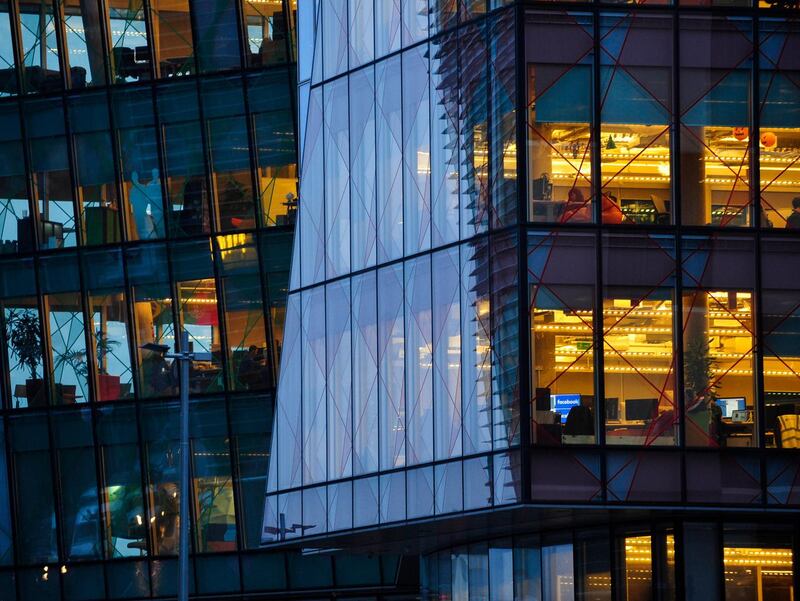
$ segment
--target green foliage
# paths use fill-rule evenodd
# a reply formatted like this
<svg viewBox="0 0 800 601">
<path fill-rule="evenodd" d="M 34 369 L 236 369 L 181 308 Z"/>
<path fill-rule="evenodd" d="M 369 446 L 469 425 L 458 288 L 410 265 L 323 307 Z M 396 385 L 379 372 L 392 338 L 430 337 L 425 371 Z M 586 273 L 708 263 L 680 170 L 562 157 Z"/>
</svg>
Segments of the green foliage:
<svg viewBox="0 0 800 601">
<path fill-rule="evenodd" d="M 684 387 L 687 400 L 691 403 L 701 397 L 705 398 L 708 403 L 718 397 L 717 391 L 720 387 L 718 383 L 714 381 L 714 371 L 717 361 L 710 356 L 708 340 L 704 337 L 695 337 L 688 340 L 684 354 Z"/>
<path fill-rule="evenodd" d="M 40 326 L 38 316 L 33 312 L 27 310 L 11 311 L 6 321 L 9 344 L 12 355 L 18 360 L 20 364 L 28 369 L 32 380 L 37 378 L 36 370 L 42 359 L 42 342 Z"/>
<path fill-rule="evenodd" d="M 95 347 L 98 369 L 100 374 L 107 374 L 105 358 L 108 354 L 112 352 L 114 348 L 120 344 L 119 341 L 111 340 L 108 337 L 106 333 L 99 329 L 95 333 Z"/>
</svg>

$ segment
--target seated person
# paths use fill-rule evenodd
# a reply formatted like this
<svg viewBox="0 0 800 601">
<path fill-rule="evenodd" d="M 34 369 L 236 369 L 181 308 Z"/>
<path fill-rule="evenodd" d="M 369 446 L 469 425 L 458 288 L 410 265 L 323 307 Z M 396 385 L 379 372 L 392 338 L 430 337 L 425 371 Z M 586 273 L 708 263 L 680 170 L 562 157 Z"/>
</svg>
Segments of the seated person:
<svg viewBox="0 0 800 601">
<path fill-rule="evenodd" d="M 615 197 L 603 192 L 602 199 L 602 223 L 607 224 L 616 224 L 627 223 L 628 219 L 623 213 Z"/>
<path fill-rule="evenodd" d="M 564 429 L 564 434 L 571 436 L 594 436 L 593 396 L 587 395 L 581 395 L 580 404 L 571 408 L 567 417 Z"/>
<path fill-rule="evenodd" d="M 263 355 L 255 345 L 251 345 L 248 349 L 247 353 L 242 359 L 239 364 L 237 372 L 238 380 L 250 390 L 263 388 L 267 386 L 267 375 L 265 363 Z"/>
<path fill-rule="evenodd" d="M 797 197 L 793 198 L 792 203 L 792 210 L 791 214 L 787 217 L 786 222 L 785 229 L 800 229 L 800 196 Z"/>
<path fill-rule="evenodd" d="M 591 202 L 586 201 L 584 194 L 579 188 L 574 187 L 569 190 L 566 204 L 564 205 L 560 220 L 560 222 L 592 222 L 592 207 Z"/>
</svg>

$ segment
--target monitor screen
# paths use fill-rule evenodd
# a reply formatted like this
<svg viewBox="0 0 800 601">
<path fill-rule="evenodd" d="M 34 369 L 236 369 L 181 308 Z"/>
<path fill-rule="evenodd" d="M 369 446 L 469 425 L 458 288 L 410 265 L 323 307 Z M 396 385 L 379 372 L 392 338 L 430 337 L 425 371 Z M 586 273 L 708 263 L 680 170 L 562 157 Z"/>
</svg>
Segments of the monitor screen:
<svg viewBox="0 0 800 601">
<path fill-rule="evenodd" d="M 565 423 L 570 409 L 580 404 L 581 394 L 553 394 L 551 397 L 551 404 L 552 410 L 560 413 L 561 417 L 561 422 Z"/>
<path fill-rule="evenodd" d="M 728 418 L 732 418 L 733 414 L 733 411 L 746 409 L 745 397 L 735 397 L 733 398 L 720 398 L 716 400 L 717 405 L 721 408 L 723 417 Z"/>
<path fill-rule="evenodd" d="M 614 397 L 605 399 L 605 404 L 606 420 L 614 422 L 619 421 L 619 399 Z"/>
<path fill-rule="evenodd" d="M 625 402 L 625 417 L 626 421 L 638 421 L 650 419 L 655 417 L 657 411 L 658 399 L 652 398 L 648 399 L 627 399 Z"/>
</svg>

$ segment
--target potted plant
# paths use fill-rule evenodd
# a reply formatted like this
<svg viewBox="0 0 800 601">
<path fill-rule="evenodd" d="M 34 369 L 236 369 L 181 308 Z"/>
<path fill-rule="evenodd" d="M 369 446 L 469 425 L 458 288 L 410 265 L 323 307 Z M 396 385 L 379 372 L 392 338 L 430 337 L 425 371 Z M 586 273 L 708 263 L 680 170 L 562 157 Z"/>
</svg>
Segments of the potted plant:
<svg viewBox="0 0 800 601">
<path fill-rule="evenodd" d="M 112 352 L 115 347 L 119 345 L 118 341 L 110 340 L 105 332 L 98 328 L 95 335 L 95 351 L 98 369 L 98 401 L 116 400 L 120 395 L 121 384 L 120 383 L 120 376 L 108 374 L 106 357 Z"/>
<path fill-rule="evenodd" d="M 7 335 L 12 356 L 18 360 L 19 364 L 29 370 L 30 378 L 26 379 L 25 390 L 28 406 L 45 406 L 44 384 L 43 379 L 37 376 L 37 371 L 42 359 L 42 342 L 40 326 L 38 316 L 33 312 L 27 310 L 11 311 L 7 319 Z"/>
<path fill-rule="evenodd" d="M 75 375 L 81 380 L 85 382 L 88 375 L 88 368 L 86 360 L 86 352 L 83 350 L 67 350 L 62 353 L 58 353 L 55 357 L 54 364 L 54 372 L 57 372 L 67 366 L 71 367 Z M 55 383 L 55 398 L 59 404 L 70 404 L 75 402 L 76 398 L 77 386 L 72 384 Z"/>
<path fill-rule="evenodd" d="M 688 340 L 684 354 L 684 386 L 687 417 L 695 427 L 687 424 L 687 441 L 691 444 L 708 445 L 709 438 L 719 433 L 713 432 L 712 410 L 718 397 L 717 391 L 720 386 L 714 379 L 714 373 L 716 362 L 710 355 L 708 341 L 703 337 L 693 337 Z"/>
</svg>

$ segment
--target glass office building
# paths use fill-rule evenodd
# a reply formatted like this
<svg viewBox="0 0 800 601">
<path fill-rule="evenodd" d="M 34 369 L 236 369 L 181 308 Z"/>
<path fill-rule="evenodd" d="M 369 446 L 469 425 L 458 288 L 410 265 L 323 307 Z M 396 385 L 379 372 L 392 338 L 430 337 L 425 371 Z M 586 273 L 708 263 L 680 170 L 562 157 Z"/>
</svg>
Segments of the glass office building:
<svg viewBox="0 0 800 601">
<path fill-rule="evenodd" d="M 300 207 L 284 333 L 262 537 L 265 544 L 283 547 L 396 550 L 421 553 L 421 591 L 424 599 L 686 599 L 789 600 L 797 589 L 800 381 L 800 23 L 797 3 L 767 0 L 618 2 L 465 0 L 310 0 L 299 5 Z"/>
<path fill-rule="evenodd" d="M 284 599 L 301 589 L 376 589 L 396 581 L 397 557 L 365 562 L 259 551 L 276 371 L 281 351 L 293 233 L 298 200 L 296 146 L 296 2 L 285 0 L 208 1 L 204 0 L 15 0 L 0 2 L 0 474 L 0 600 L 174 599 L 177 583 L 179 472 L 177 368 L 168 357 L 185 330 L 197 359 L 191 369 L 191 486 L 193 594 L 200 598 L 261 598 L 261 593 Z"/>
</svg>

